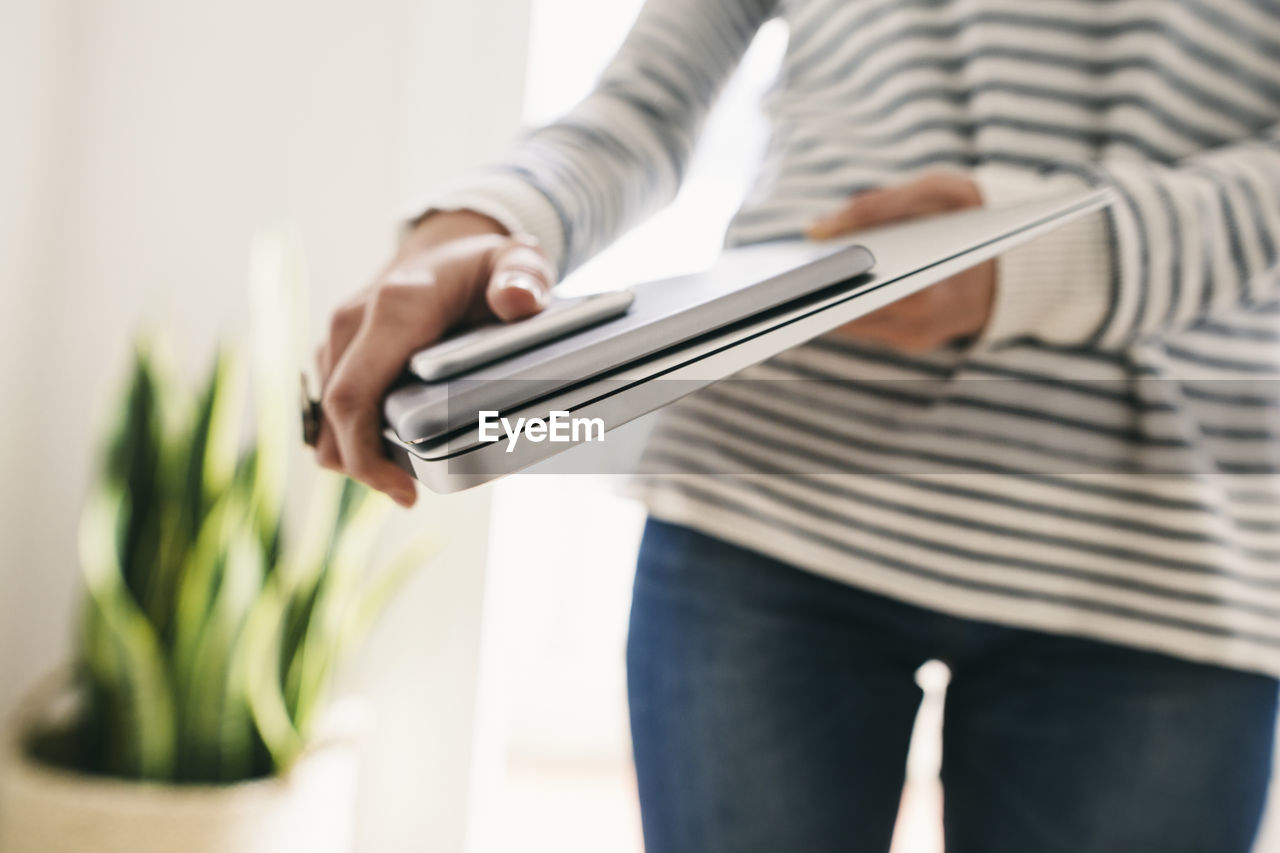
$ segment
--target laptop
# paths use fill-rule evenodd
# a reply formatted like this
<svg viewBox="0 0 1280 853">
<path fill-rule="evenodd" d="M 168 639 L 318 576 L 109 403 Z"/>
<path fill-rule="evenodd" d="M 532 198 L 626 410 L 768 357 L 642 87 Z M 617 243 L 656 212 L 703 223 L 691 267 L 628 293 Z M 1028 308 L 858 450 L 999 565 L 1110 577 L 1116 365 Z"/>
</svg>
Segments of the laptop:
<svg viewBox="0 0 1280 853">
<path fill-rule="evenodd" d="M 573 447 L 579 442 L 518 442 L 483 435 L 476 403 L 495 390 L 470 391 L 494 383 L 506 385 L 512 375 L 531 375 L 532 389 L 543 393 L 497 411 L 510 418 L 543 418 L 556 411 L 599 422 L 607 433 L 693 392 L 833 330 L 853 320 L 1112 203 L 1114 194 L 1105 188 L 1037 199 L 1005 208 L 951 213 L 858 233 L 856 245 L 875 266 L 863 274 L 841 279 L 839 262 L 806 270 L 809 264 L 837 257 L 846 246 L 797 242 L 762 245 L 759 259 L 790 257 L 810 291 L 744 319 L 712 329 L 608 370 L 596 370 L 589 358 L 591 351 L 608 352 L 606 324 L 591 330 L 599 350 L 589 347 L 545 375 L 517 373 L 515 365 L 547 364 L 548 355 L 525 354 L 461 380 L 453 394 L 446 385 L 427 392 L 425 383 L 411 381 L 391 392 L 384 408 L 388 425 L 383 437 L 391 457 L 437 493 L 448 493 L 476 486 L 526 468 Z M 702 274 L 733 291 L 733 284 L 771 279 L 786 272 L 771 268 L 768 275 L 722 279 L 717 267 Z M 575 377 L 567 368 L 576 363 L 585 368 L 585 375 Z M 655 283 L 658 290 L 676 292 L 681 285 Z M 445 414 L 442 422 L 437 394 L 444 392 Z"/>
<path fill-rule="evenodd" d="M 864 246 L 787 241 L 725 250 L 711 268 L 696 273 L 632 286 L 630 307 L 623 314 L 440 382 L 413 375 L 415 359 L 411 359 L 409 377 L 388 396 L 384 409 L 385 418 L 400 441 L 417 445 L 475 425 L 478 411 L 503 411 L 654 355 L 801 299 L 858 282 L 873 268 L 874 258 Z"/>
</svg>

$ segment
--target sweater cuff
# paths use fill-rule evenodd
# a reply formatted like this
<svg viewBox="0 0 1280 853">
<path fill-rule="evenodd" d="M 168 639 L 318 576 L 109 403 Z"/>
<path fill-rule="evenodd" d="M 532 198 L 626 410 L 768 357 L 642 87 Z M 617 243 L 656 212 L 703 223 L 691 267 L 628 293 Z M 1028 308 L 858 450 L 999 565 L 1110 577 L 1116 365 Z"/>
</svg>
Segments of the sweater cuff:
<svg viewBox="0 0 1280 853">
<path fill-rule="evenodd" d="M 408 220 L 414 221 L 430 213 L 469 210 L 492 218 L 512 234 L 526 234 L 535 238 L 549 258 L 554 269 L 563 271 L 565 260 L 565 233 L 558 210 L 545 195 L 531 184 L 511 172 L 493 171 L 476 173 L 447 185 L 425 203 L 412 207 Z"/>
<path fill-rule="evenodd" d="M 991 345 L 1029 336 L 1050 344 L 1077 345 L 1087 341 L 1103 322 L 1110 300 L 1110 253 L 1105 212 L 1096 212 L 1080 218 L 1002 254 L 997 260 L 997 287 L 991 317 L 979 340 L 979 345 Z M 1037 197 L 1065 193 L 1087 187 L 1085 183 L 1069 175 L 1041 176 L 1009 169 L 982 168 L 974 176 L 987 208 L 1005 207 Z"/>
</svg>

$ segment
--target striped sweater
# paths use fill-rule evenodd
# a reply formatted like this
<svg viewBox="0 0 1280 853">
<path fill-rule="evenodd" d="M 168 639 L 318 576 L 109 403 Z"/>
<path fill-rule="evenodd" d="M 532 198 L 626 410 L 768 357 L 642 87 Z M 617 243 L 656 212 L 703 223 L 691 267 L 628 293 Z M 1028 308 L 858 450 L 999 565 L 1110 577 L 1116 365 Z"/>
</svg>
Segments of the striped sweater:
<svg viewBox="0 0 1280 853">
<path fill-rule="evenodd" d="M 780 15 L 791 31 L 780 79 L 764 103 L 773 135 L 756 183 L 729 229 L 729 245 L 797 236 L 853 193 L 945 168 L 972 176 L 990 207 L 1061 189 L 1107 184 L 1119 193 L 1115 207 L 1002 256 L 993 318 L 979 340 L 912 356 L 830 335 L 668 407 L 651 442 L 642 490 L 651 512 L 863 588 L 964 617 L 1102 639 L 1223 665 L 1280 675 L 1280 45 L 1280 5 L 1267 0 L 650 0 L 591 95 L 560 120 L 530 135 L 501 165 L 460 179 L 435 201 L 438 209 L 473 208 L 539 238 L 565 274 L 675 195 L 710 105 L 762 22 Z"/>
</svg>

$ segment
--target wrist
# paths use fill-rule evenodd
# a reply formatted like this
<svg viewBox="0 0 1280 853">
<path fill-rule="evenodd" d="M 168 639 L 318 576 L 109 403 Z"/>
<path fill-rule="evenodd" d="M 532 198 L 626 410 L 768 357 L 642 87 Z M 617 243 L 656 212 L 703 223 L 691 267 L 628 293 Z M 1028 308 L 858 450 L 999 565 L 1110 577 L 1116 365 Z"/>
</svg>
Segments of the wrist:
<svg viewBox="0 0 1280 853">
<path fill-rule="evenodd" d="M 1086 342 L 1101 323 L 1110 297 L 1110 256 L 1105 215 L 1095 212 L 1008 251 L 996 259 L 995 287 L 991 315 L 979 341 L 991 345 L 1028 336 L 1051 344 L 1073 346 Z M 998 167 L 979 169 L 976 178 L 988 207 L 996 208 L 1013 205 L 1025 200 L 1081 189 L 1085 184 L 1071 175 L 1040 176 Z"/>
</svg>

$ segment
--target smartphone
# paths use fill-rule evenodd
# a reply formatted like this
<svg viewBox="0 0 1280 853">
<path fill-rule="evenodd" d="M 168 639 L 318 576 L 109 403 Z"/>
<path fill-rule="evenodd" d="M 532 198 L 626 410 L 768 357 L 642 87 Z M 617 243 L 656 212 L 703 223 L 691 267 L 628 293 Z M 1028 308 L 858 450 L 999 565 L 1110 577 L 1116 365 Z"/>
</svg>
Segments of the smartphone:
<svg viewBox="0 0 1280 853">
<path fill-rule="evenodd" d="M 631 290 L 618 290 L 578 297 L 555 299 L 539 313 L 515 322 L 489 324 L 443 340 L 414 354 L 409 361 L 409 370 L 423 381 L 436 382 L 452 378 L 484 365 L 627 313 L 634 299 Z"/>
</svg>

